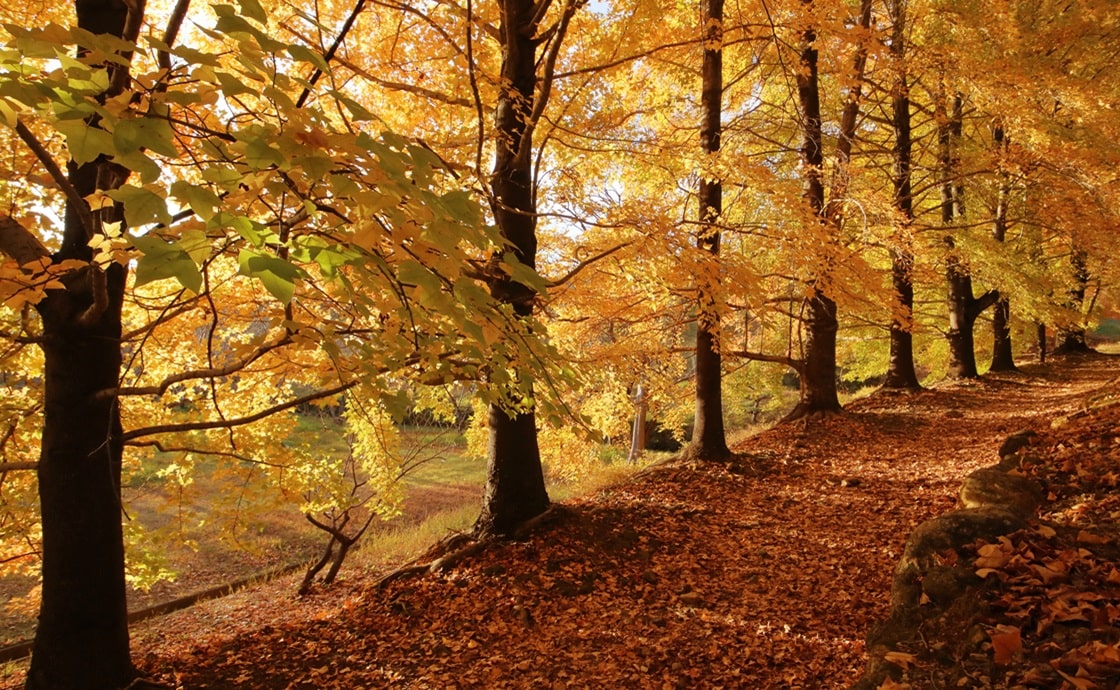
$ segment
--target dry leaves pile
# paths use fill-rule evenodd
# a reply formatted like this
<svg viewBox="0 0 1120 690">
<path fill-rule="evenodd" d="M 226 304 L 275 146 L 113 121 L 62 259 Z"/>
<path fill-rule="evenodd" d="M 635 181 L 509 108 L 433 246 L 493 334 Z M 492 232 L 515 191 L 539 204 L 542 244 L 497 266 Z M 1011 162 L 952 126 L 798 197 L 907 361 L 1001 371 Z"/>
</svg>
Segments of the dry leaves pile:
<svg viewBox="0 0 1120 690">
<path fill-rule="evenodd" d="M 1019 473 L 1041 484 L 1048 498 L 1036 525 L 990 543 L 976 544 L 971 564 L 982 583 L 969 597 L 969 610 L 955 626 L 963 638 L 954 640 L 945 635 L 924 638 L 926 644 L 896 658 L 895 662 L 908 668 L 901 681 L 914 687 L 1066 688 L 1085 690 L 1120 687 L 1120 495 L 1117 491 L 1120 476 L 1120 379 L 1114 379 L 1087 401 L 1086 409 L 1056 418 L 1023 453 Z"/>
<path fill-rule="evenodd" d="M 863 639 L 870 625 L 888 612 L 890 576 L 907 535 L 919 522 L 950 509 L 965 473 L 996 461 L 996 449 L 1007 434 L 1075 411 L 1089 393 L 1117 375 L 1118 363 L 1094 359 L 906 395 L 880 396 L 853 404 L 844 416 L 777 428 L 738 445 L 736 463 L 666 466 L 561 508 L 525 542 L 490 547 L 445 575 L 398 580 L 379 591 L 375 574 L 350 574 L 342 585 L 297 602 L 291 591 L 249 592 L 237 599 L 210 603 L 151 622 L 134 636 L 138 659 L 147 673 L 184 688 L 600 688 L 844 688 L 858 677 L 864 665 Z M 1020 659 L 1040 628 L 1054 631 L 1071 621 L 1112 629 L 1118 601 L 1073 593 L 1054 598 L 1048 592 L 1075 582 L 1116 589 L 1106 557 L 1090 568 L 1081 544 L 1063 545 L 1058 534 L 1020 535 L 981 552 L 993 560 L 988 579 L 1009 584 L 1012 598 L 992 604 L 1005 619 L 985 629 L 984 654 L 1006 660 Z M 1071 639 L 1054 671 L 1079 682 L 1078 672 L 1114 665 L 1114 638 Z"/>
</svg>

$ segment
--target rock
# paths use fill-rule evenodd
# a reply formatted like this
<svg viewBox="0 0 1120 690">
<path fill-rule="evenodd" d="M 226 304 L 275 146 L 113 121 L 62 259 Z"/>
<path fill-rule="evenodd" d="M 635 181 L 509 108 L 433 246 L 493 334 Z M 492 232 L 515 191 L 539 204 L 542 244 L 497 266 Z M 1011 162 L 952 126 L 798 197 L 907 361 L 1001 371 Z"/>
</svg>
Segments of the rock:
<svg viewBox="0 0 1120 690">
<path fill-rule="evenodd" d="M 690 591 L 679 595 L 678 600 L 684 605 L 692 607 L 701 607 L 704 603 L 703 597 L 698 593 L 694 591 Z"/>
<path fill-rule="evenodd" d="M 967 476 L 963 482 L 959 494 L 962 504 L 967 508 L 979 508 L 987 506 L 1003 506 L 1023 516 L 1034 515 L 1045 499 L 1042 490 L 1037 483 L 1021 476 L 1009 474 L 996 468 L 986 468 L 975 471 Z"/>
<path fill-rule="evenodd" d="M 964 547 L 979 539 L 992 541 L 1026 527 L 1024 516 L 1005 507 L 989 506 L 956 510 L 926 521 L 913 531 L 907 541 L 901 560 L 896 568 L 892 588 L 892 618 L 896 609 L 916 609 L 920 604 L 922 589 L 921 581 L 925 574 L 938 565 L 938 556 L 950 550 L 962 556 Z M 913 611 L 905 611 L 910 618 Z"/>
<path fill-rule="evenodd" d="M 1037 433 L 1030 429 L 1025 429 L 1014 433 L 1007 437 L 1001 446 L 998 452 L 1001 459 L 1015 454 L 1021 449 L 1032 445 L 1037 437 Z"/>
</svg>

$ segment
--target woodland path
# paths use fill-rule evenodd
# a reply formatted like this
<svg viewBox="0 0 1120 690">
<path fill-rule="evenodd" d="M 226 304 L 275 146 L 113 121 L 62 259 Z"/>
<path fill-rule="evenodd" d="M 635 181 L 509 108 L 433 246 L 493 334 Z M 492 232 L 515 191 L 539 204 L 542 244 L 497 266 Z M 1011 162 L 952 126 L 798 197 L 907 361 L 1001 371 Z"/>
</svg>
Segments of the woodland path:
<svg viewBox="0 0 1120 690">
<path fill-rule="evenodd" d="M 297 602 L 290 585 L 269 585 L 149 622 L 134 633 L 135 657 L 146 672 L 183 688 L 716 688 L 841 688 L 856 680 L 865 666 L 863 639 L 870 625 L 886 616 L 891 575 L 909 531 L 921 521 L 951 509 L 964 474 L 997 461 L 997 447 L 1007 435 L 1027 427 L 1047 428 L 1051 418 L 1076 410 L 1087 395 L 1120 375 L 1120 358 L 1096 357 L 1025 366 L 1022 373 L 986 376 L 981 381 L 948 383 L 914 394 L 878 394 L 850 405 L 846 414 L 813 423 L 783 425 L 738 444 L 738 464 L 666 465 L 581 500 L 566 503 L 529 541 L 493 547 L 444 575 L 398 580 L 379 592 L 375 574 L 346 573 L 346 582 Z"/>
</svg>

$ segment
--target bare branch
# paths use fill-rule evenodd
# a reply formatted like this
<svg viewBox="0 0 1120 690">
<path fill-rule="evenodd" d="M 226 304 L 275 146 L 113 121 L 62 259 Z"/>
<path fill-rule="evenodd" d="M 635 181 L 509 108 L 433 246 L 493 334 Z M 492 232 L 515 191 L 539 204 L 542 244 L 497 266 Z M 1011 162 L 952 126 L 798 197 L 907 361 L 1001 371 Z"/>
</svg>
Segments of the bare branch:
<svg viewBox="0 0 1120 690">
<path fill-rule="evenodd" d="M 168 50 L 160 50 L 158 54 L 158 65 L 169 74 L 171 70 L 170 49 L 176 40 L 180 29 L 190 6 L 190 0 L 178 0 L 169 19 L 162 41 Z M 165 90 L 167 84 L 163 83 L 160 90 Z"/>
<path fill-rule="evenodd" d="M 206 369 L 185 371 L 169 376 L 157 385 L 141 387 L 124 387 L 99 393 L 100 396 L 111 395 L 123 396 L 148 395 L 161 396 L 170 386 L 184 381 L 198 379 L 211 379 L 225 377 L 242 370 L 269 352 L 291 343 L 290 337 L 286 336 L 274 342 L 261 347 L 245 358 L 225 366 Z"/>
<path fill-rule="evenodd" d="M 356 386 L 358 382 L 349 382 L 330 389 L 315 392 L 266 409 L 249 416 L 225 420 L 176 424 L 168 424 L 137 428 L 122 434 L 122 441 L 127 443 L 133 439 L 160 434 L 215 429 L 228 429 L 253 423 L 277 413 L 311 402 L 334 396 Z"/>
<path fill-rule="evenodd" d="M 10 462 L 0 463 L 0 473 L 9 471 L 26 470 L 37 470 L 40 462 L 34 461 L 28 462 Z"/>
<path fill-rule="evenodd" d="M 726 351 L 727 355 L 755 361 L 783 364 L 801 373 L 805 365 L 804 361 L 795 359 L 784 355 L 772 355 L 763 353 L 748 351 Z"/>
<path fill-rule="evenodd" d="M 325 62 L 329 64 L 334 57 L 336 52 L 351 29 L 358 16 L 364 7 L 366 0 L 358 0 L 339 32 L 331 46 L 323 56 Z M 310 94 L 312 89 L 322 75 L 322 70 L 317 67 L 309 79 L 307 84 L 296 103 L 296 108 L 302 108 Z"/>
<path fill-rule="evenodd" d="M 582 270 L 595 263 L 632 244 L 632 241 L 628 241 L 600 253 L 588 259 L 583 261 L 565 275 L 555 280 L 548 281 L 547 285 L 551 288 L 559 287 L 576 277 Z"/>
</svg>

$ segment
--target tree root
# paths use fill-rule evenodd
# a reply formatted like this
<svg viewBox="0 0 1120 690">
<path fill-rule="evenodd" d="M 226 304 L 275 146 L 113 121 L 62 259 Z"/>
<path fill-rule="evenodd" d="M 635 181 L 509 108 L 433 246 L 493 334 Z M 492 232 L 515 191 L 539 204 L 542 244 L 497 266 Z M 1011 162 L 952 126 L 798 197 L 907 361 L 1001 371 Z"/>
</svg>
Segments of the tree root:
<svg viewBox="0 0 1120 690">
<path fill-rule="evenodd" d="M 377 583 L 376 588 L 381 591 L 396 580 L 428 573 L 436 574 L 445 572 L 456 567 L 466 560 L 482 552 L 491 545 L 502 540 L 489 535 L 475 535 L 464 533 L 455 533 L 442 539 L 416 560 L 385 575 Z M 528 539 L 531 533 L 543 525 L 557 520 L 565 511 L 559 506 L 553 505 L 542 513 L 520 524 L 513 532 L 510 539 L 514 541 L 522 541 Z"/>
</svg>

